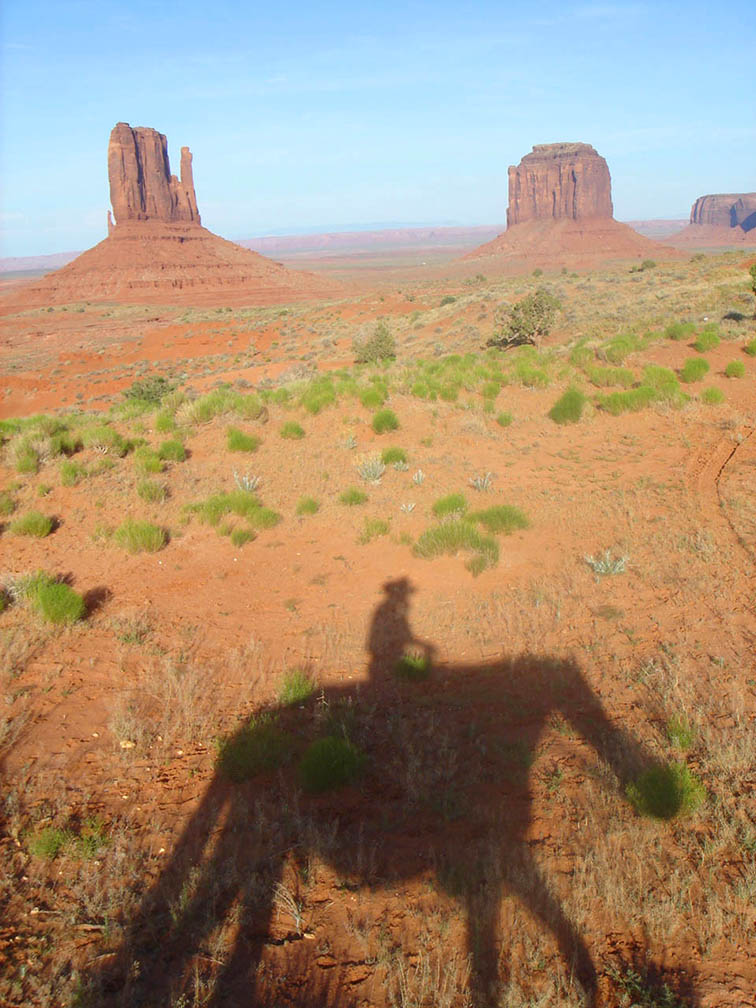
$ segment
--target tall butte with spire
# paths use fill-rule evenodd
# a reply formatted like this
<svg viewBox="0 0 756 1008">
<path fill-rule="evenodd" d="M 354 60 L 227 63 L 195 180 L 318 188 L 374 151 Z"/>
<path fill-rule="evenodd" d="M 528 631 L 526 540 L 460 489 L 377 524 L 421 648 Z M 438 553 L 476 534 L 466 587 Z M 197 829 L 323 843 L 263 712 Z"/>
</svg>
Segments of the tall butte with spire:
<svg viewBox="0 0 756 1008">
<path fill-rule="evenodd" d="M 112 211 L 108 211 L 108 237 L 61 269 L 18 291 L 18 298 L 30 305 L 85 301 L 213 305 L 274 303 L 337 294 L 337 284 L 309 273 L 292 270 L 218 236 L 202 227 L 193 180 L 192 155 L 188 147 L 181 148 L 180 177 L 171 174 L 166 136 L 151 128 L 137 127 L 121 122 L 112 129 L 108 146 L 108 174 Z"/>
<path fill-rule="evenodd" d="M 610 175 L 607 163 L 591 145 L 577 141 L 537 145 L 514 166 L 508 168 L 509 199 L 506 232 L 470 253 L 465 258 L 497 256 L 516 265 L 594 264 L 607 259 L 645 258 L 669 254 L 671 250 L 641 235 L 614 219 Z"/>
</svg>

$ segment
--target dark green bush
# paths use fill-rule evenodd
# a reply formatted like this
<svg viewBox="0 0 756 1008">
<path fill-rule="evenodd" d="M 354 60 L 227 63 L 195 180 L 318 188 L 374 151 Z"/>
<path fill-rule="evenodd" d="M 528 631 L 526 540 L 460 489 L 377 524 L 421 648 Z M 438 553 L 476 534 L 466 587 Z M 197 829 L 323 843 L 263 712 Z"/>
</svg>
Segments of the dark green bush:
<svg viewBox="0 0 756 1008">
<path fill-rule="evenodd" d="M 34 609 L 40 613 L 48 622 L 58 625 L 70 625 L 82 619 L 86 611 L 85 600 L 68 585 L 40 572 L 31 577 L 25 587 L 25 594 Z"/>
<path fill-rule="evenodd" d="M 581 418 L 586 401 L 585 395 L 575 386 L 570 386 L 552 407 L 548 415 L 556 423 L 560 425 L 577 423 Z"/>
<path fill-rule="evenodd" d="M 171 385 L 164 376 L 156 375 L 135 382 L 124 393 L 124 399 L 151 405 L 159 405 L 163 398 L 170 392 L 174 390 L 175 386 Z"/>
<path fill-rule="evenodd" d="M 305 752 L 299 766 L 299 776 L 303 789 L 309 793 L 321 793 L 350 783 L 358 777 L 364 767 L 365 761 L 364 755 L 347 739 L 334 736 L 329 736 L 313 741 Z"/>
<path fill-rule="evenodd" d="M 632 805 L 640 814 L 663 820 L 669 820 L 677 816 L 691 813 L 700 806 L 706 795 L 706 791 L 700 780 L 693 775 L 684 763 L 671 763 L 653 767 L 644 773 L 638 780 L 627 787 L 627 796 Z"/>
<path fill-rule="evenodd" d="M 398 419 L 393 411 L 389 409 L 384 409 L 379 411 L 373 416 L 372 427 L 375 433 L 379 434 L 395 430 L 399 428 L 399 423 Z"/>
<path fill-rule="evenodd" d="M 556 297 L 542 287 L 513 306 L 506 306 L 499 309 L 498 315 L 502 323 L 500 328 L 489 340 L 487 345 L 506 349 L 513 346 L 539 343 L 541 339 L 549 334 L 561 308 L 561 303 Z"/>
<path fill-rule="evenodd" d="M 174 440 L 162 442 L 158 451 L 158 458 L 164 461 L 170 461 L 181 462 L 186 460 L 186 451 L 183 444 L 180 441 Z"/>
<path fill-rule="evenodd" d="M 291 758 L 293 741 L 289 735 L 280 729 L 277 722 L 271 715 L 262 714 L 252 718 L 245 727 L 218 743 L 218 766 L 221 772 L 233 780 L 238 781 L 253 777 L 263 772 L 275 770 Z"/>
</svg>

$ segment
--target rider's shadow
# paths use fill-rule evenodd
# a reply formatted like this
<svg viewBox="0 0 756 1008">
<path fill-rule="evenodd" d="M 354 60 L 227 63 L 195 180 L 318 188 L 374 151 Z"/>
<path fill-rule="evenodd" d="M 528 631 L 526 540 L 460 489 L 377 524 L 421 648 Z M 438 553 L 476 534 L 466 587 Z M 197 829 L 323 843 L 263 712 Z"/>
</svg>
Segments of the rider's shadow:
<svg viewBox="0 0 756 1008">
<path fill-rule="evenodd" d="M 219 770 L 185 829 L 168 864 L 145 897 L 115 960 L 95 978 L 103 1004 L 167 1006 L 196 984 L 199 960 L 209 992 L 206 1005 L 278 1004 L 262 968 L 264 946 L 270 942 L 274 914 L 289 898 L 294 940 L 303 936 L 307 925 L 296 919 L 300 894 L 281 886 L 285 870 L 320 859 L 351 887 L 396 887 L 411 879 L 426 878 L 457 900 L 465 915 L 471 1001 L 478 1006 L 494 1005 L 507 973 L 507 947 L 498 922 L 504 893 L 516 896 L 553 936 L 567 969 L 583 987 L 588 1004 L 593 1000 L 597 972 L 586 944 L 531 853 L 527 838 L 533 815 L 529 768 L 546 726 L 563 719 L 612 768 L 619 788 L 650 761 L 637 742 L 607 717 L 602 705 L 573 660 L 524 653 L 487 664 L 443 665 L 426 678 L 408 682 L 396 677 L 397 665 L 408 652 L 430 659 L 434 649 L 413 636 L 409 618 L 410 583 L 405 579 L 387 583 L 369 630 L 370 677 L 361 688 L 343 687 L 289 708 L 278 707 L 241 726 L 226 748 L 246 747 L 280 765 L 249 780 L 235 781 Z M 296 765 L 311 741 L 326 736 L 347 740 L 367 757 L 360 778 L 344 787 L 315 796 L 302 792 Z M 352 1003 L 330 987 L 285 1002 L 301 1006 Z M 409 668 L 421 676 L 422 659 Z"/>
</svg>

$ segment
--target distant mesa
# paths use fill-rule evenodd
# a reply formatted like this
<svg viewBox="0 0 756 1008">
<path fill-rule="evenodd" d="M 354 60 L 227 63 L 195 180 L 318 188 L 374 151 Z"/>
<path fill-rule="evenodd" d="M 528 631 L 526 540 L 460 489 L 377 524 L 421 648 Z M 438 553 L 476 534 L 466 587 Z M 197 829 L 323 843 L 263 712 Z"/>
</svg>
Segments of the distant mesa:
<svg viewBox="0 0 756 1008">
<path fill-rule="evenodd" d="M 108 150 L 108 171 L 112 212 L 108 211 L 108 237 L 57 271 L 12 292 L 13 300 L 31 306 L 81 301 L 115 301 L 137 303 L 216 305 L 221 304 L 268 304 L 338 294 L 338 284 L 309 273 L 295 271 L 218 236 L 202 227 L 193 181 L 192 156 L 188 147 L 181 149 L 180 179 L 171 174 L 166 137 L 153 129 L 118 123 L 111 132 Z"/>
<path fill-rule="evenodd" d="M 756 244 L 756 193 L 707 194 L 696 199 L 691 209 L 689 225 L 669 239 L 672 243 L 684 246 L 699 246 L 704 247 L 731 246 Z"/>
<path fill-rule="evenodd" d="M 639 234 L 613 218 L 610 175 L 606 160 L 590 145 L 578 141 L 536 145 L 519 163 L 508 170 L 509 194 L 506 232 L 470 253 L 465 258 L 497 256 L 522 266 L 567 264 L 591 266 L 607 259 L 658 257 L 671 254 L 671 250 Z"/>
</svg>

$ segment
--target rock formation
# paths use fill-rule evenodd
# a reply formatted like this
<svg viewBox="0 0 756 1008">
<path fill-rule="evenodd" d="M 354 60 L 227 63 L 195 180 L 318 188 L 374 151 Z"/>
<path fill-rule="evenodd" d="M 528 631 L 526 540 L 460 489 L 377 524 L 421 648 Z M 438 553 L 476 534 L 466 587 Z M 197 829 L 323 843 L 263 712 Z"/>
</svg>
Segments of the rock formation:
<svg viewBox="0 0 756 1008">
<path fill-rule="evenodd" d="M 611 181 L 606 162 L 591 145 L 580 143 L 554 143 L 534 146 L 531 153 L 522 158 L 520 165 L 509 167 L 509 206 L 507 212 L 508 227 L 532 220 L 565 218 L 575 220 L 590 218 L 612 218 Z"/>
<path fill-rule="evenodd" d="M 181 149 L 181 179 L 171 176 L 166 137 L 153 129 L 144 127 L 132 128 L 126 123 L 118 123 L 111 132 L 108 150 L 108 168 L 111 202 L 117 226 L 127 220 L 157 220 L 167 222 L 201 223 L 194 188 L 192 170 L 192 156 L 187 146 Z"/>
<path fill-rule="evenodd" d="M 689 225 L 669 239 L 673 244 L 683 246 L 722 247 L 756 243 L 756 193 L 707 194 L 696 199 L 692 206 Z"/>
</svg>

